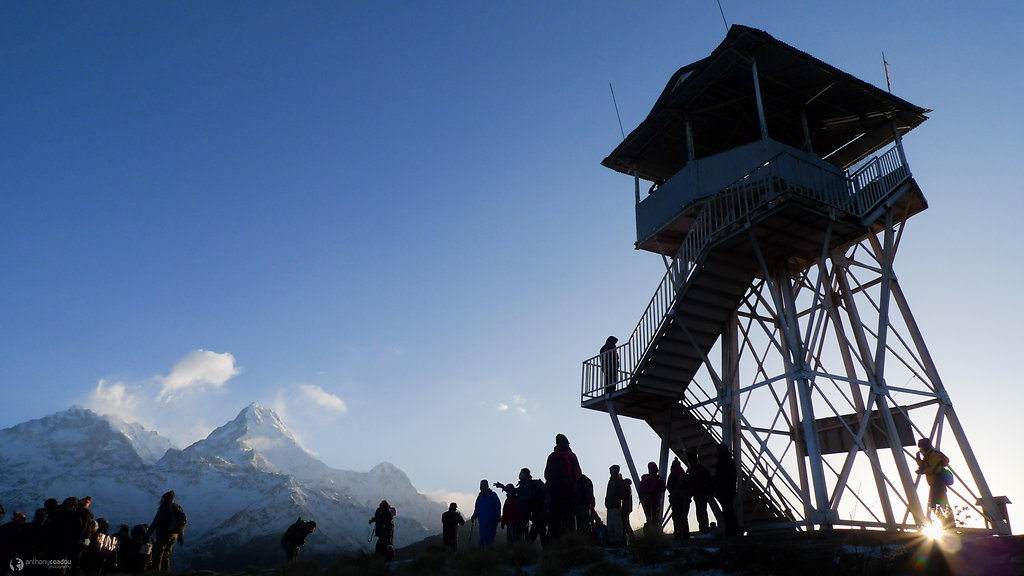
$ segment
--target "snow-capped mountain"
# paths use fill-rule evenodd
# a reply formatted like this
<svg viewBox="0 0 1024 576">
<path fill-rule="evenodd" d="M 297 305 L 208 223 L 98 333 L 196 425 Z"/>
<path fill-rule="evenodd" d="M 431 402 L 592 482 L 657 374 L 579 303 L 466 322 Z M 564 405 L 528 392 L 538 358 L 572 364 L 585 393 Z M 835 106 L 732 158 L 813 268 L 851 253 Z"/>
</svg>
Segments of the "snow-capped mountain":
<svg viewBox="0 0 1024 576">
<path fill-rule="evenodd" d="M 280 561 L 277 541 L 285 529 L 299 516 L 317 521 L 318 531 L 308 539 L 307 550 L 327 554 L 366 548 L 368 521 L 382 498 L 397 508 L 396 546 L 404 546 L 437 532 L 440 516 L 447 507 L 418 493 L 404 473 L 390 463 L 382 463 L 365 473 L 332 469 L 304 448 L 275 413 L 254 403 L 241 411 L 235 419 L 183 450 L 174 449 L 166 439 L 135 424 L 130 424 L 76 408 L 0 431 L 0 500 L 9 512 L 22 511 L 31 516 L 47 497 L 93 496 L 92 512 L 109 520 L 112 525 L 150 523 L 162 493 L 172 488 L 189 517 L 185 546 L 175 553 L 175 569 L 203 563 L 226 554 L 253 560 Z"/>
</svg>

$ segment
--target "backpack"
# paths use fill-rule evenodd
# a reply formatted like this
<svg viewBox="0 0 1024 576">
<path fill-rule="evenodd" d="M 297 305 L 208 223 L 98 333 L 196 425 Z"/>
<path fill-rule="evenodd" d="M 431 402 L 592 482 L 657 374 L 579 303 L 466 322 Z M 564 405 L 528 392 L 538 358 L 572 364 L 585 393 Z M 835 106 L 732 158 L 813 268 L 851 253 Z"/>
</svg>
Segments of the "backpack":
<svg viewBox="0 0 1024 576">
<path fill-rule="evenodd" d="M 936 474 L 941 483 L 942 484 L 948 487 L 954 485 L 954 477 L 952 471 L 948 467 L 944 466 L 939 466 L 936 470 Z"/>
<path fill-rule="evenodd" d="M 171 518 L 169 522 L 169 533 L 180 534 L 184 532 L 187 522 L 187 517 L 181 506 L 176 503 L 171 505 Z"/>
</svg>

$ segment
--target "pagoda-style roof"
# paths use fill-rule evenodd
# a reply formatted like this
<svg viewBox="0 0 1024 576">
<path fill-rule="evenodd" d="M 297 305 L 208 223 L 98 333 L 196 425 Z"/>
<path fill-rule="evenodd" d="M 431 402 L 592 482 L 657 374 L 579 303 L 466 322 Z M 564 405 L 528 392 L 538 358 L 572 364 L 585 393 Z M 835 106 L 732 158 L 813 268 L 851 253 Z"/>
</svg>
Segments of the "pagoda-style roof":
<svg viewBox="0 0 1024 576">
<path fill-rule="evenodd" d="M 805 148 L 805 134 L 801 114 L 805 114 L 813 152 L 843 170 L 894 140 L 893 124 L 902 135 L 925 121 L 930 110 L 914 105 L 788 45 L 759 30 L 733 24 L 723 42 L 708 57 L 684 67 L 674 74 L 646 119 L 601 163 L 608 168 L 659 183 L 667 181 L 689 161 L 686 118 L 692 126 L 693 158 L 703 158 L 762 139 L 752 68 L 755 59 L 769 138 L 797 148 Z"/>
</svg>

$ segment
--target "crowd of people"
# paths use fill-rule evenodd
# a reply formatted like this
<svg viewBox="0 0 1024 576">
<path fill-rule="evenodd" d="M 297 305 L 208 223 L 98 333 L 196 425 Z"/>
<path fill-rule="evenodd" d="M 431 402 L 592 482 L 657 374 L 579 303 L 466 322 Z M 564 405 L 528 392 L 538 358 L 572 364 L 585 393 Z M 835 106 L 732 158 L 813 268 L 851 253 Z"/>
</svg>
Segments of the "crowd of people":
<svg viewBox="0 0 1024 576">
<path fill-rule="evenodd" d="M 559 433 L 555 438 L 555 446 L 547 459 L 542 479 L 534 478 L 529 468 L 521 468 L 517 484 L 495 482 L 494 486 L 505 493 L 504 505 L 486 479 L 482 480 L 470 520 L 471 527 L 478 523 L 478 546 L 485 547 L 492 545 L 499 527 L 505 531 L 507 542 L 538 541 L 543 545 L 566 534 L 580 534 L 598 544 L 614 545 L 631 544 L 635 538 L 629 518 L 633 510 L 633 482 L 622 475 L 619 465 L 610 466 L 604 502 L 607 511 L 605 524 L 595 509 L 596 500 L 593 481 L 583 472 L 566 436 Z M 698 533 L 707 534 L 715 524 L 709 522 L 708 508 L 712 499 L 718 500 L 726 536 L 739 535 L 741 531 L 733 509 L 736 487 L 735 465 L 726 446 L 720 444 L 714 477 L 704 466 L 696 452 L 692 453 L 687 471 L 678 459 L 674 460 L 667 482 L 659 473 L 657 463 L 651 462 L 635 489 L 646 518 L 644 531 L 649 534 L 662 533 L 662 507 L 667 492 L 676 538 L 688 538 L 690 534 L 687 517 L 693 501 L 698 521 Z M 441 518 L 444 545 L 453 550 L 459 549 L 459 530 L 466 522 L 454 502 Z M 467 542 L 472 543 L 472 532 Z"/>
<path fill-rule="evenodd" d="M 108 519 L 93 514 L 91 497 L 67 497 L 61 502 L 54 498 L 48 498 L 29 521 L 25 513 L 15 512 L 11 521 L 0 526 L 0 566 L 31 574 L 66 575 L 76 576 L 104 571 L 139 573 L 150 569 L 169 570 L 171 553 L 175 544 L 183 541 L 187 519 L 180 505 L 174 502 L 175 494 L 171 490 L 162 496 L 155 516 L 150 524 L 122 525 L 114 532 Z M 0 506 L 0 520 L 4 516 Z"/>
<path fill-rule="evenodd" d="M 112 534 L 109 520 L 94 517 L 91 497 L 46 500 L 30 522 L 24 513 L 15 512 L 10 522 L 0 525 L 0 566 L 35 573 L 78 576 L 105 571 L 137 573 L 152 569 L 168 571 L 174 544 L 183 543 L 187 519 L 172 490 L 163 494 L 151 524 L 123 525 Z M 529 468 L 520 469 L 517 484 L 494 483 L 505 495 L 504 506 L 486 479 L 481 480 L 470 523 L 479 525 L 478 547 L 492 546 L 499 527 L 505 531 L 507 543 L 539 540 L 542 546 L 567 534 L 579 534 L 599 545 L 630 545 L 635 538 L 630 521 L 633 505 L 632 480 L 623 477 L 619 465 L 610 465 L 604 500 L 607 524 L 596 513 L 594 483 L 583 472 L 566 436 L 558 433 L 544 469 L 543 480 L 534 478 Z M 674 538 L 691 538 L 688 516 L 692 505 L 697 521 L 697 534 L 708 534 L 714 526 L 707 512 L 712 501 L 716 501 L 725 537 L 743 534 L 734 509 L 737 479 L 735 462 L 727 446 L 719 443 L 713 476 L 696 450 L 689 452 L 687 468 L 675 457 L 666 478 L 660 474 L 657 464 L 651 461 L 635 489 L 645 516 L 644 534 L 661 534 L 665 496 L 670 504 Z M 927 438 L 918 442 L 917 473 L 926 477 L 929 488 L 928 513 L 936 512 L 944 527 L 952 529 L 954 522 L 946 496 L 949 458 L 934 448 Z M 377 540 L 375 552 L 387 561 L 394 559 L 396 509 L 383 499 L 369 520 Z M 288 561 L 296 559 L 309 534 L 316 530 L 316 522 L 298 518 L 285 532 L 280 542 Z M 460 528 L 467 522 L 454 502 L 441 517 L 443 546 L 458 551 Z M 0 521 L 6 514 L 0 505 Z"/>
</svg>

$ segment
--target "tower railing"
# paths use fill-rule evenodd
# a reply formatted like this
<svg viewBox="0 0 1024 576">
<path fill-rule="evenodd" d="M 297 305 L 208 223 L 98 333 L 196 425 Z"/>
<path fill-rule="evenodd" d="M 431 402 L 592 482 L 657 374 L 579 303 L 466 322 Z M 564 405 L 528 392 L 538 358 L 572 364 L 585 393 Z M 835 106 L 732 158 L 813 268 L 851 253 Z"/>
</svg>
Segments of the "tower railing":
<svg viewBox="0 0 1024 576">
<path fill-rule="evenodd" d="M 630 381 L 651 345 L 660 333 L 672 307 L 679 289 L 693 273 L 695 263 L 705 249 L 722 235 L 742 225 L 756 212 L 776 202 L 783 196 L 809 199 L 835 210 L 863 218 L 911 175 L 901 145 L 898 141 L 886 152 L 870 161 L 854 172 L 842 175 L 824 169 L 816 164 L 787 152 L 780 153 L 736 180 L 706 200 L 627 342 L 615 349 L 620 359 L 618 373 L 609 380 L 603 373 L 599 355 L 584 361 L 582 379 L 582 402 L 596 399 Z"/>
</svg>

